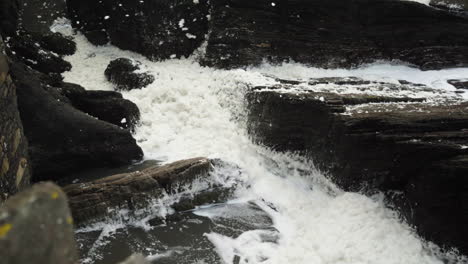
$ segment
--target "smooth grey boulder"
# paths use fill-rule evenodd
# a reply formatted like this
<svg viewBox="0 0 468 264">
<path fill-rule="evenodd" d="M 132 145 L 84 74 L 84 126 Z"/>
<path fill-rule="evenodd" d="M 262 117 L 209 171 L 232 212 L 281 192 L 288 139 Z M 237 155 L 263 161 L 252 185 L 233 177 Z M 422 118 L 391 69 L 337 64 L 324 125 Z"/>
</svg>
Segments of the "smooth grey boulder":
<svg viewBox="0 0 468 264">
<path fill-rule="evenodd" d="M 27 190 L 17 194 L 6 201 L 0 208 L 0 254 L 2 263 L 15 264 L 33 263 L 42 264 L 71 264 L 78 263 L 78 254 L 74 237 L 73 220 L 68 205 L 66 196 L 59 187 L 51 183 L 40 183 Z"/>
</svg>

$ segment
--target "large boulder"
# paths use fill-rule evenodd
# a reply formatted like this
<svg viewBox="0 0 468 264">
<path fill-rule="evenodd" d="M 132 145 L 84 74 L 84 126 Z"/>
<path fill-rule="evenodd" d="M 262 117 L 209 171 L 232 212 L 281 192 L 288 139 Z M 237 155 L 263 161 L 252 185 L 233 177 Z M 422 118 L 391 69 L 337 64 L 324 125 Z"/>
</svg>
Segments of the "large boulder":
<svg viewBox="0 0 468 264">
<path fill-rule="evenodd" d="M 73 184 L 63 187 L 70 199 L 70 204 L 74 218 L 78 224 L 88 223 L 89 221 L 100 220 L 104 217 L 113 217 L 116 212 L 118 213 L 118 209 L 131 209 L 130 214 L 138 209 L 144 209 L 154 200 L 161 198 L 166 194 L 175 194 L 181 192 L 199 179 L 207 179 L 212 166 L 212 161 L 205 158 L 192 158 L 194 159 L 183 160 L 162 166 L 151 167 L 141 171 L 114 175 L 90 182 Z M 224 197 L 225 198 L 228 191 L 218 186 L 210 186 L 210 188 L 195 194 L 191 194 L 187 197 L 181 197 L 179 202 L 173 205 L 174 210 L 183 211 L 193 209 L 195 206 L 217 202 Z"/>
<path fill-rule="evenodd" d="M 16 88 L 10 76 L 9 62 L 7 57 L 4 52 L 2 39 L 0 38 L 0 129 L 0 203 L 11 195 L 29 185 L 31 172 L 29 162 L 27 140 L 24 135 L 23 128 L 18 109 L 16 93 Z"/>
<path fill-rule="evenodd" d="M 337 184 L 347 191 L 384 191 L 387 197 L 423 237 L 445 247 L 457 247 L 463 254 L 468 254 L 467 230 L 464 226 L 468 218 L 466 190 L 468 186 L 468 103 L 460 100 L 456 94 L 402 81 L 398 84 L 390 84 L 360 80 L 355 78 L 327 78 L 311 80 L 298 86 L 290 82 L 267 87 L 257 87 L 247 95 L 249 106 L 249 132 L 256 141 L 280 151 L 300 151 L 309 156 L 320 170 L 328 172 Z M 419 94 L 431 95 L 431 98 L 417 98 Z M 301 89 L 304 85 L 308 86 L 307 90 Z"/>
<path fill-rule="evenodd" d="M 387 0 L 316 0 L 278 1 L 260 0 L 256 1 L 244 0 L 220 0 L 211 2 L 212 7 L 211 12 L 210 35 L 206 52 L 205 64 L 226 68 L 260 64 L 264 59 L 275 62 L 289 60 L 321 67 L 349 67 L 378 60 L 403 60 L 425 69 L 435 69 L 464 66 L 468 66 L 468 16 L 437 9 L 411 1 Z"/>
<path fill-rule="evenodd" d="M 141 1 L 125 0 L 121 1 L 105 0 L 101 1 L 87 0 L 67 0 L 69 14 L 74 26 L 82 31 L 90 41 L 100 45 L 105 44 L 108 40 L 117 47 L 138 52 L 152 59 L 167 59 L 171 57 L 188 56 L 202 44 L 208 31 L 208 15 L 209 6 L 207 0 L 155 0 Z"/>
<path fill-rule="evenodd" d="M 73 221 L 67 202 L 66 195 L 62 192 L 60 188 L 51 183 L 41 183 L 8 199 L 7 202 L 0 207 L 0 253 L 2 263 L 15 264 L 22 264 L 32 262 L 42 264 L 59 264 L 78 263 L 78 254 L 74 238 Z"/>
<path fill-rule="evenodd" d="M 35 71 L 20 63 L 14 63 L 11 68 L 12 76 L 18 89 L 18 104 L 29 145 L 29 151 L 34 172 L 34 181 L 60 178 L 77 171 L 96 167 L 119 166 L 131 163 L 142 158 L 143 154 L 141 149 L 137 145 L 130 132 L 112 124 L 99 120 L 76 109 L 68 103 L 58 100 L 44 89 L 40 79 Z"/>
<path fill-rule="evenodd" d="M 125 90 L 138 89 L 143 88 L 150 84 L 154 82 L 155 78 L 151 75 L 147 73 L 143 72 L 138 72 L 141 68 L 141 64 L 139 61 L 135 61 L 125 58 L 117 58 L 119 59 L 112 60 L 107 67 L 104 73 L 108 81 L 113 82 L 118 90 Z"/>
</svg>

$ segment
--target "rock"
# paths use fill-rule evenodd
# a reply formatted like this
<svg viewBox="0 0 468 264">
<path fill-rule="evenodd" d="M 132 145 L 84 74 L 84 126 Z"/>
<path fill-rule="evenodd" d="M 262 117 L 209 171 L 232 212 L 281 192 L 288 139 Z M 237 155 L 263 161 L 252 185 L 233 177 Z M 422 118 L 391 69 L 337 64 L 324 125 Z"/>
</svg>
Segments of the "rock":
<svg viewBox="0 0 468 264">
<path fill-rule="evenodd" d="M 464 254 L 468 253 L 467 232 L 464 226 L 468 220 L 466 195 L 468 168 L 468 103 L 459 100 L 455 93 L 441 91 L 442 94 L 433 94 L 434 98 L 418 98 L 418 91 L 425 91 L 426 95 L 431 93 L 431 88 L 401 81 L 404 84 L 366 83 L 357 79 L 338 81 L 339 79 L 323 84 L 324 80 L 315 80 L 309 81 L 308 91 L 289 83 L 270 87 L 259 87 L 248 94 L 249 110 L 249 131 L 256 141 L 281 151 L 300 151 L 309 156 L 320 170 L 330 173 L 332 180 L 347 191 L 365 191 L 372 192 L 376 190 L 385 192 L 409 223 L 416 227 L 420 235 L 443 246 L 457 248 Z"/>
<path fill-rule="evenodd" d="M 18 24 L 20 4 L 20 2 L 16 0 L 2 0 L 0 3 L 0 36 L 6 37 L 15 35 Z"/>
<path fill-rule="evenodd" d="M 73 184 L 63 187 L 70 199 L 70 204 L 75 221 L 79 224 L 85 223 L 94 220 L 98 220 L 104 217 L 112 217 L 114 213 L 118 213 L 116 209 L 130 209 L 133 211 L 146 208 L 151 201 L 160 198 L 166 193 L 173 194 L 181 192 L 187 187 L 192 185 L 195 180 L 206 178 L 212 166 L 211 161 L 205 158 L 193 158 L 195 159 L 184 160 L 161 166 L 152 167 L 136 172 L 119 174 L 86 183 Z M 214 187 L 189 198 L 193 201 L 189 204 L 180 205 L 173 207 L 177 210 L 187 210 L 192 209 L 196 206 L 214 202 L 227 190 Z"/>
<path fill-rule="evenodd" d="M 453 79 L 446 81 L 453 86 L 458 89 L 461 89 L 468 90 L 468 79 L 462 79 L 460 80 Z"/>
<path fill-rule="evenodd" d="M 259 64 L 266 60 L 279 63 L 289 60 L 320 67 L 350 67 L 379 60 L 402 60 L 416 65 L 426 70 L 468 65 L 468 39 L 465 32 L 468 32 L 468 16 L 436 9 L 410 1 L 380 0 L 353 0 L 344 2 L 340 0 L 296 1 L 278 1 L 272 6 L 272 1 L 262 0 L 253 2 L 248 0 L 222 0 L 211 2 L 210 35 L 206 52 L 205 64 L 225 68 L 240 67 Z"/>
<path fill-rule="evenodd" d="M 50 28 L 53 24 L 56 19 L 66 17 L 66 2 L 62 0 L 28 0 L 26 4 L 22 4 L 20 13 L 21 27 L 28 32 L 32 33 L 45 34 L 50 34 Z"/>
<path fill-rule="evenodd" d="M 89 41 L 94 45 L 99 46 L 105 45 L 109 43 L 109 39 L 105 30 L 89 30 L 91 31 L 87 31 L 83 32 L 83 33 L 88 40 Z"/>
<path fill-rule="evenodd" d="M 36 70 L 46 74 L 53 73 L 61 73 L 67 71 L 69 71 L 72 67 L 70 63 L 64 60 L 57 55 L 50 51 L 41 47 L 39 43 L 40 41 L 30 34 L 25 33 L 15 37 L 9 42 L 13 57 L 20 60 L 25 64 Z"/>
<path fill-rule="evenodd" d="M 18 89 L 18 104 L 29 145 L 29 150 L 34 174 L 33 181 L 57 179 L 78 171 L 92 168 L 110 166 L 118 166 L 132 163 L 133 161 L 141 159 L 143 155 L 142 151 L 137 145 L 130 132 L 121 128 L 106 122 L 98 120 L 76 109 L 65 102 L 61 102 L 45 91 L 35 71 L 19 63 L 14 63 L 11 68 L 12 76 Z"/>
<path fill-rule="evenodd" d="M 31 172 L 30 170 L 27 141 L 24 135 L 23 128 L 18 109 L 16 93 L 16 88 L 10 76 L 9 62 L 7 57 L 4 53 L 2 38 L 0 36 L 0 107 L 1 111 L 0 118 L 0 204 L 11 195 L 21 190 L 29 185 Z"/>
<path fill-rule="evenodd" d="M 112 44 L 122 49 L 136 51 L 154 60 L 167 59 L 173 57 L 189 56 L 197 48 L 202 44 L 208 31 L 208 22 L 209 6 L 207 0 L 155 1 L 134 1 L 126 0 L 118 2 L 111 0 L 96 1 L 92 0 L 69 0 L 67 3 L 69 14 L 74 26 L 80 30 L 94 43 L 104 44 L 104 39 L 109 38 Z"/>
<path fill-rule="evenodd" d="M 110 62 L 108 66 L 105 71 L 105 75 L 108 80 L 116 85 L 117 89 L 124 90 L 138 89 L 143 88 L 150 84 L 154 82 L 154 76 L 145 73 L 135 72 L 141 69 L 140 68 L 141 63 L 137 61 L 133 61 L 129 59 L 124 58 L 120 58 Z"/>
<path fill-rule="evenodd" d="M 130 101 L 123 98 L 122 94 L 112 91 L 88 91 L 78 85 L 70 83 L 61 83 L 59 88 L 52 87 L 47 90 L 50 91 L 53 89 L 61 95 L 61 100 L 68 102 L 75 108 L 99 119 L 121 127 L 133 130 L 140 117 L 140 113 L 137 105 Z"/>
<path fill-rule="evenodd" d="M 44 34 L 39 37 L 41 47 L 45 49 L 53 52 L 60 55 L 73 55 L 76 51 L 76 44 L 70 37 L 66 37 L 64 36 L 60 33 L 51 33 L 47 34 Z"/>
<path fill-rule="evenodd" d="M 3 263 L 16 264 L 28 263 L 32 261 L 36 263 L 60 264 L 69 263 L 78 263 L 78 254 L 74 238 L 73 222 L 67 202 L 67 198 L 60 188 L 51 183 L 41 183 L 8 199 L 0 208 L 0 252 Z"/>
</svg>

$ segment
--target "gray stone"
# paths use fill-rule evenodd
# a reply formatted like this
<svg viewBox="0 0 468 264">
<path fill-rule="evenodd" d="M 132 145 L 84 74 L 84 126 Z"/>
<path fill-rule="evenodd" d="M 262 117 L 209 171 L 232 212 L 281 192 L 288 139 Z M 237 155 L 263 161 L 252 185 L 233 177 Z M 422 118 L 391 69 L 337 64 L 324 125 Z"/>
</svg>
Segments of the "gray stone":
<svg viewBox="0 0 468 264">
<path fill-rule="evenodd" d="M 33 263 L 44 264 L 68 264 L 77 263 L 78 259 L 78 254 L 74 237 L 73 222 L 67 202 L 66 196 L 59 187 L 51 183 L 41 183 L 12 197 L 8 200 L 0 208 L 0 253 L 2 263 L 15 264 Z"/>
</svg>

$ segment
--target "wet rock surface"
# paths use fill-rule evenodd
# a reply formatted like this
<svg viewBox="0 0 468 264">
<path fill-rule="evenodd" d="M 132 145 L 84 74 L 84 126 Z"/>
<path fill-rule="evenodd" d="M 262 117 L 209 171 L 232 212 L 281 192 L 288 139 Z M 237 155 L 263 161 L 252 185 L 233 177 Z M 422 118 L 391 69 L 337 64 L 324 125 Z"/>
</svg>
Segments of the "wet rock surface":
<svg viewBox="0 0 468 264">
<path fill-rule="evenodd" d="M 279 84 L 275 87 L 259 87 L 248 94 L 250 111 L 249 124 L 250 132 L 257 141 L 278 150 L 285 151 L 300 151 L 309 155 L 320 169 L 331 174 L 332 179 L 346 191 L 369 191 L 376 190 L 385 191 L 409 223 L 414 225 L 423 237 L 447 247 L 457 247 L 463 253 L 468 253 L 468 245 L 465 238 L 467 234 L 463 223 L 467 220 L 466 200 L 468 153 L 468 103 L 458 100 L 456 94 L 446 95 L 445 100 L 436 96 L 438 103 L 428 98 L 423 102 L 409 92 L 408 98 L 404 98 L 404 90 L 428 91 L 427 95 L 431 95 L 430 88 L 405 82 L 401 85 L 376 83 L 372 89 L 367 82 L 342 81 L 338 78 L 331 82 L 327 81 L 323 88 L 317 87 L 323 80 L 313 80 L 304 85 Z M 389 87 L 397 91 L 398 97 L 378 95 L 378 90 L 385 90 Z M 341 93 L 340 86 L 349 93 Z M 361 92 L 353 94 L 352 90 Z M 324 93 L 322 89 L 330 89 Z"/>
<path fill-rule="evenodd" d="M 6 199 L 11 195 L 28 186 L 30 181 L 31 171 L 29 162 L 28 147 L 27 140 L 24 135 L 23 127 L 17 106 L 16 88 L 11 78 L 10 74 L 9 61 L 4 52 L 4 45 L 0 35 L 0 107 L 1 111 L 0 118 L 0 203 Z"/>
<path fill-rule="evenodd" d="M 20 23 L 21 27 L 28 32 L 42 34 L 50 34 L 50 29 L 55 19 L 66 17 L 66 1 L 58 0 L 29 0 L 23 2 L 21 6 L 20 19 Z M 5 0 L 10 1 L 12 0 Z"/>
<path fill-rule="evenodd" d="M 416 65 L 424 69 L 438 69 L 448 67 L 466 66 L 468 62 L 468 41 L 465 34 L 468 30 L 468 17 L 433 8 L 417 3 L 408 1 L 374 0 L 357 0 L 347 1 L 333 0 L 309 1 L 305 0 L 295 1 L 271 1 L 224 0 L 211 3 L 212 7 L 210 26 L 211 32 L 207 47 L 206 64 L 219 67 L 228 68 L 259 64 L 265 59 L 275 62 L 289 60 L 321 67 L 349 67 L 382 59 L 389 60 L 402 60 Z"/>
<path fill-rule="evenodd" d="M 104 73 L 108 81 L 116 85 L 117 90 L 124 90 L 141 89 L 154 82 L 155 78 L 151 75 L 147 73 L 143 72 L 138 72 L 141 67 L 141 62 L 135 61 L 125 58 L 119 58 L 110 62 Z"/>
<path fill-rule="evenodd" d="M 206 178 L 212 167 L 211 161 L 204 158 L 196 158 L 188 160 L 184 160 L 162 166 L 151 167 L 140 171 L 114 175 L 90 182 L 81 183 L 69 185 L 64 188 L 65 191 L 70 198 L 70 204 L 74 218 L 78 224 L 89 222 L 95 220 L 101 220 L 105 217 L 113 217 L 112 213 L 119 213 L 119 210 L 128 209 L 135 211 L 139 209 L 144 209 L 150 205 L 151 201 L 159 199 L 165 194 L 173 194 L 182 192 L 187 186 L 191 186 L 198 178 Z M 204 192 L 200 192 L 193 197 L 183 198 L 173 207 L 177 210 L 182 211 L 193 209 L 196 206 L 211 203 L 219 199 L 227 190 L 213 186 Z"/>
<path fill-rule="evenodd" d="M 73 107 L 66 102 L 62 102 L 43 89 L 41 81 L 35 71 L 19 63 L 15 63 L 12 67 L 12 75 L 15 83 L 18 88 L 18 104 L 25 130 L 29 143 L 29 151 L 34 174 L 34 181 L 59 178 L 76 171 L 97 167 L 108 166 L 118 166 L 131 163 L 142 158 L 143 154 L 141 149 L 137 146 L 129 131 L 97 119 L 82 112 Z"/>
<path fill-rule="evenodd" d="M 25 64 L 36 70 L 46 74 L 52 73 L 57 74 L 70 70 L 72 66 L 70 63 L 64 60 L 58 55 L 50 50 L 43 48 L 40 43 L 43 39 L 42 37 L 38 38 L 30 33 L 24 33 L 13 38 L 9 44 L 11 51 L 11 57 L 21 61 Z M 63 38 L 63 43 L 59 45 L 66 44 L 60 47 L 61 48 L 68 46 L 70 40 Z M 47 42 L 51 44 L 47 45 L 50 47 L 54 44 Z M 54 49 L 58 52 L 59 47 Z"/>
<path fill-rule="evenodd" d="M 60 188 L 50 183 L 41 183 L 10 198 L 0 208 L 0 251 L 2 263 L 17 264 L 29 263 L 33 261 L 37 263 L 61 264 L 68 263 L 77 263 L 78 259 L 78 254 L 74 236 L 73 223 L 65 194 L 61 190 Z"/>
<path fill-rule="evenodd" d="M 103 91 L 95 90 L 89 91 L 78 85 L 72 83 L 58 82 L 53 85 L 57 87 L 48 86 L 44 88 L 61 102 L 67 102 L 75 108 L 101 120 L 105 121 L 120 127 L 133 130 L 140 118 L 140 112 L 137 106 L 132 102 L 123 98 L 122 94 L 114 91 Z"/>
<path fill-rule="evenodd" d="M 133 252 L 140 252 L 149 256 L 150 262 L 166 264 L 175 263 L 187 264 L 196 262 L 207 263 L 219 263 L 223 261 L 218 254 L 214 245 L 204 234 L 217 233 L 233 239 L 239 238 L 244 232 L 251 231 L 263 234 L 263 243 L 275 243 L 278 238 L 278 233 L 273 227 L 272 221 L 268 214 L 253 203 L 243 203 L 233 204 L 227 203 L 200 209 L 190 212 L 176 213 L 176 215 L 166 217 L 165 221 L 156 221 L 149 230 L 133 226 L 128 226 L 116 229 L 112 236 L 102 238 L 102 232 L 101 228 L 91 231 L 78 231 L 77 235 L 78 243 L 83 259 L 93 259 L 95 264 L 112 264 L 120 261 Z M 234 256 L 231 263 L 240 258 Z"/>
<path fill-rule="evenodd" d="M 191 0 L 149 1 L 131 1 L 127 0 L 118 2 L 110 0 L 99 1 L 89 0 L 71 0 L 67 2 L 69 14 L 74 26 L 82 31 L 94 45 L 103 45 L 109 40 L 114 45 L 122 49 L 136 51 L 152 59 L 167 59 L 173 57 L 189 56 L 203 42 L 208 31 L 208 1 L 204 0 L 195 1 Z"/>
</svg>

